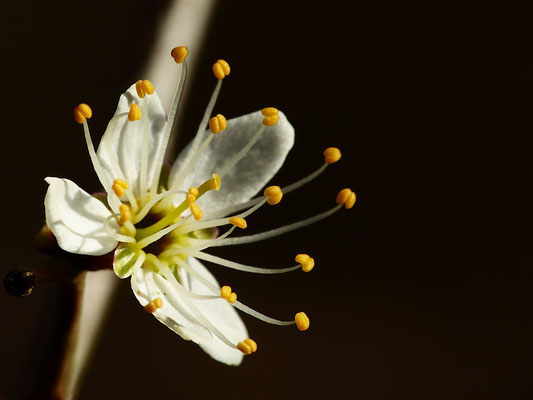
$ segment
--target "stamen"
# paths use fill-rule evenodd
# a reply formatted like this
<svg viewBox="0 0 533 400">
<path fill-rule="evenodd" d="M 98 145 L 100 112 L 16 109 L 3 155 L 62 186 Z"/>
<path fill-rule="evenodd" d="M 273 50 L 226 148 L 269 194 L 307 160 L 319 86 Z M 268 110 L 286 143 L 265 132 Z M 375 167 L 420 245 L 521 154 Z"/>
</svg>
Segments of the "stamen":
<svg viewBox="0 0 533 400">
<path fill-rule="evenodd" d="M 236 302 L 237 300 L 237 294 L 233 292 L 230 286 L 223 286 L 220 291 L 220 297 L 227 300 L 228 302 L 232 304 Z"/>
<path fill-rule="evenodd" d="M 332 164 L 340 160 L 340 159 L 342 155 L 339 149 L 334 147 L 330 147 L 325 150 L 323 154 L 325 159 L 326 164 Z"/>
<path fill-rule="evenodd" d="M 264 191 L 264 196 L 268 198 L 267 202 L 271 205 L 275 205 L 279 203 L 283 197 L 283 193 L 280 187 L 278 186 L 268 186 Z"/>
<path fill-rule="evenodd" d="M 205 253 L 201 252 L 198 252 L 191 255 L 199 259 L 203 260 L 219 265 L 236 270 L 252 273 L 263 274 L 277 274 L 295 271 L 301 268 L 301 263 L 297 261 L 299 264 L 295 266 L 286 268 L 270 269 L 266 268 L 262 268 L 246 265 L 227 260 L 220 257 Z"/>
<path fill-rule="evenodd" d="M 115 179 L 113 183 L 112 188 L 114 192 L 118 198 L 122 198 L 125 194 L 125 193 L 129 186 L 127 182 L 121 179 Z"/>
<path fill-rule="evenodd" d="M 87 120 L 85 119 L 90 119 L 92 116 L 92 111 L 90 107 L 86 104 L 85 103 L 81 103 L 76 107 L 74 109 L 74 117 L 76 121 L 80 124 L 82 124 Z"/>
<path fill-rule="evenodd" d="M 213 64 L 212 69 L 214 74 L 217 79 L 221 80 L 223 79 L 230 74 L 230 67 L 228 63 L 224 60 L 220 59 L 215 63 Z"/>
<path fill-rule="evenodd" d="M 120 225 L 123 225 L 131 219 L 131 214 L 129 206 L 125 204 L 121 204 L 119 207 L 120 214 L 119 221 Z"/>
<path fill-rule="evenodd" d="M 220 132 L 225 130 L 227 126 L 227 121 L 225 117 L 221 114 L 217 114 L 214 118 L 213 116 L 209 121 L 209 126 L 213 134 L 216 134 Z"/>
<path fill-rule="evenodd" d="M 247 223 L 246 222 L 243 218 L 237 217 L 231 217 L 233 218 L 229 218 L 229 223 L 242 229 L 244 229 L 247 227 Z"/>
<path fill-rule="evenodd" d="M 141 119 L 142 114 L 141 109 L 137 104 L 134 103 L 130 105 L 130 109 L 128 115 L 128 120 L 131 122 Z"/>
<path fill-rule="evenodd" d="M 150 81 L 146 80 L 138 80 L 136 83 L 136 90 L 137 94 L 140 98 L 144 98 L 146 94 L 150 95 L 154 93 L 154 87 Z"/>
<path fill-rule="evenodd" d="M 152 258 L 157 265 L 164 277 L 172 283 L 173 287 L 175 287 L 179 293 L 183 294 L 182 298 L 194 315 L 201 323 L 206 328 L 218 337 L 222 341 L 229 346 L 236 349 L 236 345 L 233 343 L 212 324 L 201 312 L 189 298 L 186 293 L 187 291 L 177 280 L 168 267 L 168 266 L 158 260 L 157 257 Z"/>
<path fill-rule="evenodd" d="M 104 189 L 108 195 L 107 197 L 108 203 L 114 213 L 118 213 L 118 208 L 120 204 L 120 200 L 115 196 L 110 184 L 106 178 L 105 174 L 94 148 L 87 122 L 85 118 L 82 123 L 83 125 L 84 134 L 90 158 L 94 169 Z M 86 118 L 90 118 L 92 115 L 92 111 L 89 112 L 90 108 L 84 104 L 80 104 L 78 107 L 79 112 Z"/>
<path fill-rule="evenodd" d="M 194 217 L 195 220 L 197 221 L 201 219 L 203 215 L 203 213 L 197 204 L 192 203 L 189 207 L 191 212 Z"/>
<path fill-rule="evenodd" d="M 197 199 L 196 196 L 195 196 L 191 194 L 187 194 L 186 198 L 186 202 L 190 205 L 196 202 Z"/>
<path fill-rule="evenodd" d="M 295 315 L 295 322 L 297 326 L 297 327 L 300 331 L 304 331 L 308 329 L 310 325 L 310 321 L 306 314 L 304 312 L 300 312 Z"/>
<path fill-rule="evenodd" d="M 247 355 L 257 351 L 257 346 L 256 342 L 249 338 L 244 341 L 245 342 L 240 342 L 237 344 L 237 348 L 242 352 Z"/>
<path fill-rule="evenodd" d="M 124 175 L 113 150 L 109 136 L 104 136 L 100 145 L 104 150 L 111 164 L 114 175 L 120 177 L 124 178 Z M 137 201 L 130 188 L 128 188 L 125 193 L 132 209 L 134 215 L 136 213 L 138 208 Z M 113 131 L 118 120 L 125 117 L 128 113 L 120 113 L 122 114 L 115 115 L 110 122 L 108 127 L 109 131 Z"/>
<path fill-rule="evenodd" d="M 133 223 L 136 224 L 142 220 L 148 213 L 154 205 L 163 199 L 172 196 L 176 194 L 187 194 L 183 191 L 174 190 L 170 190 L 161 193 L 156 196 L 152 197 L 148 203 L 143 207 L 141 211 L 134 215 L 132 219 Z"/>
<path fill-rule="evenodd" d="M 257 234 L 253 235 L 237 237 L 214 243 L 210 246 L 212 247 L 250 243 L 270 238 L 304 227 L 327 217 L 331 215 L 340 209 L 343 205 L 339 205 L 327 211 L 317 215 L 298 222 Z"/>
<path fill-rule="evenodd" d="M 171 56 L 174 58 L 175 62 L 179 64 L 183 62 L 187 56 L 188 54 L 188 48 L 185 46 L 180 46 L 173 48 L 171 52 Z"/>
<path fill-rule="evenodd" d="M 145 311 L 149 313 L 154 313 L 157 309 L 162 308 L 163 304 L 162 300 L 161 298 L 157 298 L 147 304 L 144 308 Z"/>
<path fill-rule="evenodd" d="M 294 320 L 288 321 L 284 321 L 272 318 L 264 314 L 260 313 L 238 301 L 232 304 L 232 305 L 239 310 L 260 320 L 267 323 L 279 326 L 288 326 L 296 324 Z M 185 269 L 189 274 L 193 276 L 197 279 L 205 286 L 210 289 L 214 293 L 218 293 L 220 290 L 215 285 L 199 274 L 179 257 L 175 257 L 173 260 L 176 264 Z"/>
<path fill-rule="evenodd" d="M 180 46 L 173 49 L 171 53 L 172 56 L 176 62 L 182 65 L 181 71 L 177 88 L 174 96 L 161 141 L 163 146 L 156 160 L 154 160 L 155 174 L 150 191 L 155 194 L 157 190 L 164 158 L 169 141 L 169 138 L 171 133 L 183 90 L 187 74 L 187 66 L 186 57 L 188 53 L 188 49 L 184 46 Z"/>
<path fill-rule="evenodd" d="M 209 101 L 194 139 L 191 148 L 193 149 L 197 148 L 204 134 L 204 131 L 215 104 L 221 88 L 223 79 L 219 79 Z M 176 178 L 174 187 L 179 188 L 195 162 L 199 157 L 198 153 L 203 153 L 205 141 L 197 150 L 188 155 L 183 164 L 185 167 Z M 222 65 L 217 63 L 221 69 Z M 229 65 L 227 65 L 228 69 L 228 75 L 229 73 Z M 210 134 L 209 138 L 213 136 Z"/>
<path fill-rule="evenodd" d="M 309 272 L 314 268 L 315 264 L 315 262 L 313 258 L 306 254 L 299 254 L 295 257 L 295 261 L 301 265 L 304 272 Z"/>
<path fill-rule="evenodd" d="M 351 209 L 355 203 L 356 201 L 356 195 L 351 189 L 347 188 L 340 190 L 337 195 L 336 200 L 337 204 L 341 205 L 345 204 L 344 205 L 346 209 Z"/>
</svg>

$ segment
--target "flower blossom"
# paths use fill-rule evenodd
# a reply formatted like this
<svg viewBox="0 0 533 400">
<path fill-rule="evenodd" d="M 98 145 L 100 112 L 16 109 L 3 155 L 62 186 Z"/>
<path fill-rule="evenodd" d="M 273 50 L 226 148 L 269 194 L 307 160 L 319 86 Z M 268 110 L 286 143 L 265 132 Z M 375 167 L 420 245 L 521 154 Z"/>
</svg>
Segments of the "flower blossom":
<svg viewBox="0 0 533 400">
<path fill-rule="evenodd" d="M 309 319 L 303 311 L 296 314 L 294 320 L 282 321 L 266 316 L 239 302 L 236 293 L 227 285 L 221 286 L 199 260 L 205 261 L 238 270 L 263 274 L 283 273 L 300 269 L 308 273 L 314 266 L 314 260 L 308 254 L 299 254 L 294 258 L 297 265 L 284 268 L 265 269 L 241 264 L 205 253 L 209 247 L 241 244 L 266 239 L 308 225 L 332 214 L 342 207 L 351 208 L 355 202 L 355 194 L 349 189 L 342 189 L 337 196 L 337 207 L 318 215 L 280 228 L 253 235 L 229 238 L 236 228 L 246 229 L 246 218 L 265 204 L 275 205 L 288 193 L 313 179 L 341 157 L 339 149 L 329 148 L 324 152 L 325 162 L 317 171 L 287 187 L 268 186 L 259 197 L 254 197 L 281 167 L 294 142 L 294 130 L 283 113 L 272 107 L 227 121 L 221 113 L 211 117 L 223 80 L 230 72 L 229 63 L 219 59 L 213 66 L 213 72 L 218 81 L 195 138 L 180 155 L 169 170 L 164 166 L 164 157 L 175 118 L 187 71 L 186 57 L 188 50 L 182 46 L 174 49 L 171 54 L 181 67 L 180 78 L 169 115 L 164 110 L 153 86 L 148 80 L 141 80 L 132 85 L 120 98 L 117 109 L 95 151 L 86 119 L 93 117 L 89 105 L 81 104 L 74 109 L 75 120 L 82 125 L 92 165 L 105 191 L 105 196 L 92 196 L 68 179 L 49 177 L 45 179 L 49 185 L 45 199 L 46 221 L 61 248 L 69 253 L 98 256 L 113 252 L 113 269 L 118 278 L 131 277 L 131 286 L 134 294 L 144 309 L 184 339 L 196 342 L 214 359 L 232 365 L 239 365 L 244 355 L 257 351 L 257 344 L 251 339 L 235 308 L 266 322 L 278 325 L 297 325 L 298 329 L 305 330 L 309 327 Z M 218 235 L 219 227 L 229 226 L 224 234 Z"/>
</svg>

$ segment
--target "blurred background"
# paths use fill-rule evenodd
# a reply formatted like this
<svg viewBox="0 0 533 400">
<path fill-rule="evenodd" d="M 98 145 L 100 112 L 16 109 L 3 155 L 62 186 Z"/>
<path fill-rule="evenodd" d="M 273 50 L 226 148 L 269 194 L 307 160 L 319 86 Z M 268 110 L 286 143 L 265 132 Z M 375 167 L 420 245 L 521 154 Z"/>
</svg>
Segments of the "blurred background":
<svg viewBox="0 0 533 400">
<path fill-rule="evenodd" d="M 228 60 L 232 68 L 215 109 L 229 119 L 271 105 L 283 110 L 297 131 L 295 145 L 273 183 L 286 186 L 321 166 L 323 149 L 332 145 L 341 148 L 344 157 L 312 183 L 286 197 L 279 206 L 262 208 L 249 222 L 249 234 L 289 223 L 331 208 L 338 190 L 349 185 L 358 195 L 357 205 L 311 227 L 260 243 L 213 250 L 214 254 L 246 264 L 268 267 L 290 265 L 295 254 L 309 251 L 318 264 L 312 273 L 269 276 L 252 275 L 209 266 L 216 278 L 238 289 L 239 299 L 257 310 L 281 319 L 290 319 L 296 311 L 305 310 L 312 320 L 309 331 L 270 326 L 243 314 L 250 336 L 258 342 L 260 350 L 236 368 L 216 363 L 193 343 L 185 342 L 144 312 L 131 293 L 129 279 L 120 282 L 80 396 L 85 399 L 230 396 L 235 399 L 307 398 L 408 399 L 533 399 L 531 256 L 514 252 L 500 261 L 492 247 L 478 239 L 474 217 L 462 208 L 466 195 L 480 180 L 464 175 L 476 152 L 465 152 L 470 119 L 477 106 L 471 95 L 477 80 L 485 73 L 471 64 L 491 36 L 482 28 L 463 29 L 483 19 L 482 11 L 473 19 L 465 10 L 356 2 L 348 9 L 338 3 L 221 1 L 213 4 L 198 48 L 188 47 L 196 59 L 180 118 L 175 147 L 177 153 L 193 136 L 215 84 L 210 67 L 219 57 Z M 167 2 L 132 0 L 85 4 L 83 11 L 56 2 L 13 6 L 4 22 L 4 99 L 2 108 L 4 155 L 0 160 L 5 185 L 2 197 L 2 275 L 15 266 L 40 262 L 32 240 L 44 221 L 45 176 L 70 178 L 90 193 L 99 190 L 79 126 L 73 122 L 72 108 L 82 101 L 91 104 L 95 115 L 91 120 L 93 139 L 97 143 L 113 113 L 120 94 L 141 76 L 158 34 L 158 25 L 171 5 Z M 45 372 L 55 315 L 56 287 L 52 283 L 21 299 L 1 293 L 0 395 L 10 400 L 30 395 Z M 175 45 L 189 45 L 176 36 Z"/>
</svg>

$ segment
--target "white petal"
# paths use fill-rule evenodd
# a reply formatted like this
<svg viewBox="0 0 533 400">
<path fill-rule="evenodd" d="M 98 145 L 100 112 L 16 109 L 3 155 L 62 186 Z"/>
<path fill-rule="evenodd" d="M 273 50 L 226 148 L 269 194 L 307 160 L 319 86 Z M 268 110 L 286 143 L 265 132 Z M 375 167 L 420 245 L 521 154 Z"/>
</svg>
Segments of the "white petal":
<svg viewBox="0 0 533 400">
<path fill-rule="evenodd" d="M 247 330 L 236 310 L 225 299 L 215 299 L 211 300 L 193 300 L 198 309 L 205 315 L 214 326 L 230 340 L 235 343 L 245 340 L 248 336 Z M 209 343 L 200 345 L 211 357 L 220 362 L 230 365 L 239 365 L 243 357 L 243 353 L 236 349 L 230 347 L 224 343 L 215 336 L 213 336 L 213 341 Z M 184 286 L 195 293 L 205 295 L 213 295 L 214 293 L 195 278 L 180 268 L 180 277 Z M 190 267 L 202 276 L 219 288 L 219 284 L 210 272 L 195 258 L 189 257 L 187 261 Z"/>
<path fill-rule="evenodd" d="M 213 340 L 210 332 L 195 321 L 195 319 L 189 311 L 177 290 L 166 280 L 157 273 L 145 268 L 141 268 L 135 272 L 131 278 L 132 289 L 137 299 L 143 307 L 151 301 L 158 297 L 163 300 L 163 307 L 157 310 L 154 314 L 156 318 L 170 329 L 186 340 L 191 340 L 197 343 L 207 343 Z"/>
<path fill-rule="evenodd" d="M 163 134 L 167 118 L 156 91 L 151 95 L 147 95 L 142 99 L 138 97 L 134 84 L 121 96 L 114 117 L 110 122 L 101 140 L 97 153 L 110 183 L 117 178 L 122 178 L 126 180 L 132 189 L 134 194 L 138 197 L 141 165 L 141 159 L 143 140 L 143 135 L 148 133 L 148 153 L 147 186 L 150 187 L 154 176 L 158 176 L 161 165 L 157 165 L 156 160 L 163 159 L 163 154 L 167 145 Z M 129 122 L 127 114 L 132 103 L 138 104 L 142 110 L 142 116 L 140 120 Z M 119 172 L 115 168 L 117 162 L 120 170 Z M 116 163 L 111 160 L 115 159 Z"/>
<path fill-rule="evenodd" d="M 49 185 L 45 198 L 45 205 L 46 221 L 56 238 L 60 247 L 64 250 L 71 253 L 90 255 L 102 255 L 110 252 L 117 246 L 118 242 L 107 234 L 104 228 L 104 222 L 111 213 L 104 204 L 84 191 L 71 180 L 48 177 L 46 181 Z M 112 221 L 111 228 L 117 228 L 116 222 Z"/>
<path fill-rule="evenodd" d="M 279 121 L 276 125 L 266 128 L 259 139 L 246 155 L 221 180 L 221 187 L 219 191 L 207 194 L 198 200 L 198 205 L 209 212 L 246 201 L 258 193 L 276 173 L 282 165 L 294 142 L 294 129 L 283 113 L 279 112 Z M 223 168 L 249 141 L 262 125 L 263 116 L 260 111 L 243 116 L 229 120 L 227 129 L 216 136 L 202 156 L 198 159 L 198 164 L 186 178 L 180 188 L 173 187 L 187 157 L 192 150 L 192 141 L 179 156 L 172 168 L 169 179 L 169 188 L 187 190 L 192 186 L 198 186 Z M 204 137 L 210 136 L 210 131 L 205 131 Z"/>
</svg>

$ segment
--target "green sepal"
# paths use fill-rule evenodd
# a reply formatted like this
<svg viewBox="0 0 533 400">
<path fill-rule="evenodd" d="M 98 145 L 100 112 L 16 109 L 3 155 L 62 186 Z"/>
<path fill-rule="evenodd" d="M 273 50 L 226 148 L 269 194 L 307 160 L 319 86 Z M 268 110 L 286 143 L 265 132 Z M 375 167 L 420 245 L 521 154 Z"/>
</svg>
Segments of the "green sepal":
<svg viewBox="0 0 533 400">
<path fill-rule="evenodd" d="M 129 277 L 133 271 L 133 270 L 143 251 L 139 249 L 136 249 L 132 246 L 126 243 L 120 243 L 116 250 L 114 254 L 113 267 L 115 274 L 121 279 Z"/>
</svg>

